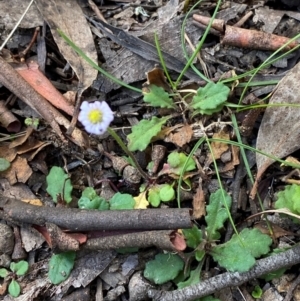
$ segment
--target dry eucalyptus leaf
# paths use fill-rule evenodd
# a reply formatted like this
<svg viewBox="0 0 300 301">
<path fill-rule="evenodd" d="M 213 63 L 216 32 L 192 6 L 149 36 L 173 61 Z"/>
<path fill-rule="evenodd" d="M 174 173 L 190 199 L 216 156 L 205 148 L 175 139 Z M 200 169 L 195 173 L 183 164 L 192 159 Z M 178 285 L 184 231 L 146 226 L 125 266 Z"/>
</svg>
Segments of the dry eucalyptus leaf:
<svg viewBox="0 0 300 301">
<path fill-rule="evenodd" d="M 12 0 L 8 1 L 0 1 L 0 25 L 4 27 L 8 30 L 13 29 L 16 24 L 19 20 L 30 2 L 30 0 Z M 23 19 L 22 20 L 19 27 L 22 28 L 32 28 L 43 25 L 43 21 L 41 16 L 34 3 L 33 3 Z"/>
<path fill-rule="evenodd" d="M 285 106 L 268 106 L 263 117 L 259 130 L 256 148 L 268 154 L 281 158 L 287 156 L 300 148 L 299 142 L 300 140 L 300 108 L 287 105 Z M 298 63 L 278 84 L 270 100 L 269 104 L 299 104 L 299 97 L 300 89 L 299 85 L 300 75 L 300 64 Z M 258 153 L 256 155 L 257 169 L 258 167 L 257 182 L 265 171 L 274 161 L 274 160 Z"/>
<path fill-rule="evenodd" d="M 49 26 L 55 41 L 61 53 L 71 66 L 75 72 L 84 90 L 92 84 L 97 75 L 97 71 L 92 67 L 71 48 L 60 36 L 57 31 L 57 28 L 61 30 L 77 45 L 81 48 L 84 53 L 94 61 L 97 62 L 97 54 L 90 28 L 78 3 L 72 0 L 67 1 L 63 0 L 37 0 L 36 4 L 40 12 Z"/>
</svg>

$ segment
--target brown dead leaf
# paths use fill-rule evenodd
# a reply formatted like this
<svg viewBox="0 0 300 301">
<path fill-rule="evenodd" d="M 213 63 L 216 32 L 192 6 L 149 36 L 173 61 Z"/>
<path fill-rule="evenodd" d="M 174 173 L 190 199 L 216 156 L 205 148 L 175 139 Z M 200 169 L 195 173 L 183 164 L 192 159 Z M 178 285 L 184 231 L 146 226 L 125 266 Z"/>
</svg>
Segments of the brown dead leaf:
<svg viewBox="0 0 300 301">
<path fill-rule="evenodd" d="M 229 147 L 228 144 L 226 144 L 222 142 L 212 142 L 211 145 L 214 157 L 214 159 L 219 159 L 223 153 L 227 151 Z M 230 138 L 229 133 L 227 133 L 223 130 L 222 130 L 219 132 L 214 134 L 213 137 L 214 138 L 219 139 L 230 140 Z"/>
<path fill-rule="evenodd" d="M 157 67 L 156 67 L 148 72 L 147 73 L 147 81 L 143 86 L 155 85 L 156 86 L 161 87 L 166 91 L 170 91 L 170 87 L 167 82 L 164 74 L 163 70 Z"/>
<path fill-rule="evenodd" d="M 239 147 L 232 145 L 230 147 L 230 150 L 232 157 L 231 161 L 226 163 L 224 167 L 219 170 L 219 172 L 223 174 L 221 175 L 226 177 L 226 176 L 230 178 L 234 175 L 235 171 L 235 166 L 240 164 L 239 155 Z M 226 175 L 224 174 L 227 173 Z"/>
<path fill-rule="evenodd" d="M 0 146 L 0 157 L 3 158 L 4 158 L 10 162 L 11 162 L 15 159 L 16 155 L 17 155 L 16 150 L 15 148 L 11 149 L 7 146 L 9 145 L 3 145 L 5 146 Z"/>
<path fill-rule="evenodd" d="M 218 159 L 222 156 L 221 155 L 229 149 L 229 145 L 225 143 L 221 142 L 213 142 L 212 141 L 211 146 L 213 153 L 213 157 L 212 154 L 209 154 L 209 155 L 206 162 L 205 163 L 205 167 L 208 167 L 213 161 L 213 159 L 217 160 Z M 229 133 L 225 132 L 224 128 L 217 133 L 216 132 L 213 136 L 213 138 L 219 139 L 223 139 L 230 140 L 230 138 Z"/>
<path fill-rule="evenodd" d="M 286 105 L 287 106 L 268 106 L 263 117 L 259 130 L 257 140 L 257 149 L 277 157 L 282 158 L 290 154 L 299 149 L 300 133 L 300 108 Z M 300 88 L 299 84 L 300 76 L 300 62 L 295 67 L 291 69 L 287 75 L 279 82 L 268 104 L 299 104 L 299 98 Z M 256 160 L 258 172 L 255 184 L 251 192 L 251 198 L 254 198 L 257 188 L 257 184 L 265 171 L 274 161 L 274 160 L 256 152 Z"/>
<path fill-rule="evenodd" d="M 45 142 L 39 141 L 35 139 L 31 139 L 31 136 L 25 143 L 17 147 L 17 154 L 22 154 L 27 153 L 33 150 L 38 149 L 45 144 Z M 49 144 L 48 142 L 47 144 Z"/>
<path fill-rule="evenodd" d="M 273 232 L 275 238 L 278 238 L 284 236 L 293 236 L 295 235 L 293 232 L 287 231 L 273 223 L 269 222 L 271 224 Z M 259 223 L 255 224 L 254 228 L 260 229 L 259 230 L 263 233 L 269 235 L 270 235 L 270 232 L 267 225 L 265 221 L 260 221 Z"/>
<path fill-rule="evenodd" d="M 198 219 L 205 215 L 206 214 L 205 207 L 205 199 L 204 192 L 202 188 L 203 187 L 198 187 L 195 194 L 193 198 L 193 219 Z"/>
<path fill-rule="evenodd" d="M 170 127 L 165 127 L 157 134 L 153 140 L 153 141 L 156 140 L 164 140 L 166 142 L 170 142 L 169 138 L 168 137 L 168 136 L 171 132 L 176 130 L 176 129 L 181 127 L 183 125 L 181 124 L 177 124 L 177 125 Z"/>
<path fill-rule="evenodd" d="M 12 149 L 25 143 L 30 135 L 31 135 L 34 129 L 31 127 L 27 127 L 26 132 L 26 134 L 17 138 L 9 144 L 9 148 Z"/>
<path fill-rule="evenodd" d="M 76 44 L 80 47 L 85 54 L 95 62 L 97 62 L 97 54 L 90 28 L 85 18 L 82 10 L 77 1 L 63 0 L 40 0 L 35 2 L 40 12 L 48 24 L 55 41 L 60 51 L 64 57 L 69 63 L 75 72 L 82 86 L 82 91 L 88 88 L 96 78 L 97 74 L 97 71 L 75 52 L 60 36 L 57 31 L 58 28 L 72 40 Z"/>
<path fill-rule="evenodd" d="M 31 168 L 28 164 L 26 159 L 21 157 L 22 156 L 18 156 L 11 164 L 10 168 L 7 170 L 1 173 L 1 177 L 2 177 L 6 178 L 9 182 L 11 186 L 19 182 L 24 183 L 26 183 L 32 173 L 32 169 Z"/>
<path fill-rule="evenodd" d="M 177 130 L 175 134 L 170 133 L 168 137 L 168 140 L 173 143 L 180 147 L 184 146 L 186 143 L 190 142 L 191 139 L 193 135 L 193 131 L 190 125 L 184 125 L 182 128 L 178 129 Z"/>
</svg>

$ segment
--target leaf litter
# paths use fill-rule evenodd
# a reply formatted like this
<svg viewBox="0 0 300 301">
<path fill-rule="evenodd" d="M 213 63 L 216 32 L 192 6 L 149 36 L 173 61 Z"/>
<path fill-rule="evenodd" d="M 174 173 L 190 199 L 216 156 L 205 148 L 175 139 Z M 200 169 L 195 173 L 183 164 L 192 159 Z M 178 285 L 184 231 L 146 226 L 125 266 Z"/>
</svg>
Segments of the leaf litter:
<svg viewBox="0 0 300 301">
<path fill-rule="evenodd" d="M 229 116 L 231 112 L 227 106 L 238 93 L 233 87 L 220 83 L 220 70 L 225 67 L 232 70 L 238 61 L 240 69 L 250 70 L 263 56 L 263 52 L 242 53 L 237 49 L 225 49 L 214 40 L 214 47 L 206 46 L 202 52 L 202 58 L 216 83 L 204 84 L 199 78 L 190 85 L 184 81 L 184 89 L 194 91 L 194 96 L 172 90 L 161 69 L 153 66 L 153 61 L 160 63 L 155 47 L 148 47 L 138 39 L 129 39 L 135 35 L 153 43 L 153 30 L 157 30 L 162 49 L 177 59 L 166 60 L 169 71 L 181 71 L 177 60 L 185 61 L 179 42 L 180 16 L 176 17 L 179 3 L 171 1 L 160 9 L 158 22 L 153 22 L 152 13 L 134 14 L 132 7 L 117 16 L 111 26 L 102 25 L 130 42 L 128 47 L 117 39 L 113 40 L 124 47 L 116 46 L 92 26 L 106 61 L 104 67 L 127 82 L 142 88 L 138 81 L 145 81 L 145 72 L 152 70 L 147 76 L 147 83 L 143 86 L 144 96 L 124 91 L 101 75 L 89 90 L 98 73 L 70 48 L 55 31 L 59 28 L 84 50 L 87 55 L 97 62 L 97 53 L 91 31 L 79 5 L 63 1 L 52 1 L 46 4 L 42 1 L 37 2 L 40 11 L 49 25 L 52 36 L 59 49 L 56 53 L 57 57 L 68 61 L 76 75 L 73 86 L 66 86 L 61 90 L 69 91 L 75 88 L 80 94 L 94 100 L 104 93 L 107 98 L 114 97 L 123 104 L 115 105 L 116 117 L 113 125 L 122 127 L 125 141 L 131 151 L 137 151 L 142 156 L 136 161 L 150 174 L 144 187 L 140 185 L 140 180 L 132 181 L 134 174 L 138 172 L 131 157 L 122 157 L 122 165 L 117 167 L 115 160 L 123 152 L 105 137 L 86 139 L 78 126 L 72 139 L 80 148 L 66 143 L 65 130 L 71 126 L 70 121 L 48 104 L 41 110 L 38 102 L 27 101 L 53 128 L 56 134 L 52 133 L 45 122 L 20 140 L 19 144 L 12 142 L 10 148 L 1 145 L 1 155 L 9 164 L 10 177 L 5 171 L 1 173 L 1 188 L 12 193 L 2 195 L 8 197 L 15 195 L 19 199 L 24 199 L 28 186 L 45 200 L 45 178 L 52 166 L 62 166 L 72 178 L 67 178 L 65 173 L 52 179 L 51 205 L 55 199 L 58 207 L 65 206 L 62 201 L 71 201 L 70 206 L 74 206 L 75 197 L 67 192 L 72 184 L 81 211 L 88 207 L 101 211 L 124 210 L 118 219 L 125 219 L 128 210 L 155 207 L 176 208 L 176 196 L 180 195 L 182 206 L 194 209 L 194 217 L 198 223 L 204 214 L 206 223 L 200 225 L 195 233 L 189 234 L 188 230 L 169 232 L 153 231 L 152 235 L 147 232 L 126 233 L 108 237 L 111 246 L 127 240 L 152 248 L 138 251 L 139 262 L 146 267 L 144 276 L 155 283 L 161 283 L 172 280 L 173 289 L 186 287 L 190 284 L 198 284 L 201 271 L 201 263 L 209 254 L 221 266 L 230 271 L 248 271 L 255 263 L 255 258 L 267 254 L 272 240 L 266 231 L 262 234 L 258 229 L 239 229 L 240 237 L 235 234 L 228 240 L 223 240 L 227 229 L 228 211 L 223 205 L 220 187 L 213 187 L 216 171 L 212 161 L 214 157 L 224 187 L 227 207 L 237 207 L 242 210 L 238 199 L 230 199 L 230 194 L 234 195 L 235 170 L 239 163 L 238 147 L 230 144 L 235 138 Z M 119 272 L 121 267 L 132 255 L 118 255 L 113 251 L 99 251 L 92 254 L 88 252 L 76 260 L 75 268 L 54 272 L 54 278 L 60 274 L 63 280 L 71 273 L 69 278 L 56 287 L 52 287 L 53 292 L 65 294 L 70 287 L 88 286 L 98 275 L 99 293 L 103 294 L 103 286 L 107 292 L 106 300 L 115 300 L 122 297 L 126 291 L 124 284 L 129 282 L 129 290 L 131 297 L 136 293 L 130 284 L 131 280 L 138 276 L 139 270 L 135 264 L 125 276 Z M 266 110 L 258 131 L 256 148 L 281 159 L 298 150 L 297 108 L 289 106 L 268 106 Z M 270 100 L 270 104 L 296 104 L 298 64 L 279 83 Z M 248 7 L 234 2 L 230 9 L 222 8 L 218 17 L 231 22 Z M 275 161 L 256 153 L 258 174 L 257 183 Z M 168 250 L 185 250 L 184 236 L 193 255 L 163 254 L 152 246 L 163 246 Z M 207 144 L 200 144 L 187 162 L 188 156 L 198 139 L 210 139 L 228 139 L 228 143 L 213 141 L 211 145 L 213 156 L 209 152 Z M 189 18 L 186 31 L 195 45 L 202 33 Z M 68 235 L 59 229 L 47 237 L 50 243 Z M 296 198 L 292 205 L 279 193 L 280 208 L 298 206 Z M 18 91 L 7 81 L 3 83 L 23 101 L 26 90 Z M 255 137 L 255 123 L 253 123 L 245 144 Z M 135 42 L 145 46 L 145 52 L 137 55 Z M 58 226 L 49 223 L 45 229 L 39 228 L 41 234 Z M 156 24 L 148 31 L 137 27 L 142 24 Z M 80 193 L 88 187 L 94 187 L 92 196 Z M 135 125 L 128 132 L 127 125 L 141 119 L 140 125 Z M 295 192 L 286 190 L 288 200 L 294 200 Z M 236 223 L 243 223 L 244 217 L 233 215 Z M 196 77 L 190 69 L 186 74 L 188 79 Z M 280 19 L 276 18 L 279 29 L 273 24 L 272 30 L 280 30 Z M 189 268 L 191 273 L 184 276 L 179 273 Z M 46 278 L 42 278 L 44 287 L 51 285 Z M 98 247 L 106 240 L 102 232 Z M 71 104 L 68 112 L 71 116 L 75 106 Z M 140 300 L 147 296 L 145 292 L 136 299 L 129 300 Z M 35 283 L 37 294 L 41 293 L 41 288 Z M 259 19 L 266 13 L 259 9 Z M 124 31 L 118 22 L 122 22 L 128 32 Z M 21 292 L 27 297 L 30 288 Z M 154 48 L 155 56 L 150 55 L 149 50 Z M 105 190 L 109 190 L 109 197 L 104 197 Z M 15 185 L 21 185 L 21 189 L 17 192 Z M 242 181 L 241 193 L 246 186 Z M 143 242 L 148 236 L 151 243 Z M 85 246 L 94 244 L 91 239 Z M 133 35 L 133 28 L 140 30 Z M 164 273 L 171 265 L 170 273 Z M 89 235 L 100 235 L 92 231 Z M 177 79 L 172 72 L 172 79 Z M 98 85 L 99 91 L 93 90 Z M 58 125 L 63 125 L 63 132 Z M 154 154 L 155 148 L 160 151 Z"/>
</svg>

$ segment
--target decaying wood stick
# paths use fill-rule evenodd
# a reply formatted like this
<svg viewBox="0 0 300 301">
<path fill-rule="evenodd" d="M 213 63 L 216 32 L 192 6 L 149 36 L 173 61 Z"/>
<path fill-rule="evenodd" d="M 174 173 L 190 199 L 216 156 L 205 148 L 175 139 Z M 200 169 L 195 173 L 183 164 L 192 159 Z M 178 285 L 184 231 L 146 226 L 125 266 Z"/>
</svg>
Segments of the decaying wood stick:
<svg viewBox="0 0 300 301">
<path fill-rule="evenodd" d="M 299 244 L 291 249 L 286 251 L 257 261 L 254 267 L 247 272 L 240 273 L 238 272 L 228 272 L 211 278 L 194 285 L 189 286 L 179 290 L 169 291 L 161 291 L 150 289 L 148 293 L 149 298 L 153 298 L 154 301 L 190 301 L 215 293 L 215 292 L 230 286 L 238 286 L 250 280 L 279 269 L 284 268 L 300 263 L 300 246 Z"/>
<path fill-rule="evenodd" d="M 162 230 L 158 231 L 147 231 L 130 233 L 96 238 L 92 239 L 88 239 L 86 243 L 81 248 L 91 250 L 112 249 L 116 249 L 126 247 L 132 247 L 145 248 L 155 246 L 160 249 L 174 251 L 183 251 L 178 249 L 177 245 L 172 243 L 172 236 L 176 235 L 175 231 L 169 230 Z"/>
<path fill-rule="evenodd" d="M 219 19 L 215 19 L 212 24 L 212 28 L 220 32 L 221 34 L 221 43 L 227 45 L 246 48 L 262 50 L 275 51 L 291 40 L 290 38 L 285 37 L 260 31 L 245 29 L 232 26 L 226 25 L 224 20 Z M 197 22 L 204 25 L 208 25 L 210 21 L 210 18 L 205 16 L 194 14 L 193 19 Z M 296 41 L 291 41 L 282 51 L 287 51 L 296 47 L 300 44 Z"/>
<path fill-rule="evenodd" d="M 86 210 L 74 208 L 40 207 L 29 204 L 10 198 L 0 196 L 0 218 L 13 222 L 33 224 L 43 226 L 47 223 L 52 223 L 62 228 L 72 231 L 114 230 L 169 230 L 191 228 L 191 222 L 190 209 L 175 209 L 171 208 L 165 209 L 133 210 L 109 210 L 105 211 L 93 210 Z"/>
</svg>

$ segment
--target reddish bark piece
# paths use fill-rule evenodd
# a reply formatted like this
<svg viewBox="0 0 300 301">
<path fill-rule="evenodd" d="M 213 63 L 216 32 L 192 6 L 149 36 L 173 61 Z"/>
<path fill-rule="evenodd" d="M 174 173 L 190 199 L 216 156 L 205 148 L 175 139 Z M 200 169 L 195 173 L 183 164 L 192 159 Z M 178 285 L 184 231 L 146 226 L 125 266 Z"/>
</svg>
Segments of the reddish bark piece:
<svg viewBox="0 0 300 301">
<path fill-rule="evenodd" d="M 280 48 L 286 43 L 292 39 L 280 36 L 259 31 L 245 29 L 226 25 L 224 21 L 219 19 L 215 19 L 212 24 L 212 28 L 220 32 L 222 36 L 221 37 L 221 43 L 227 45 L 246 48 L 262 50 L 274 51 Z M 198 22 L 205 25 L 209 24 L 211 18 L 195 14 L 194 13 L 193 19 Z M 294 48 L 299 45 L 297 41 L 293 41 L 286 46 L 283 50 L 287 51 Z"/>
<path fill-rule="evenodd" d="M 22 100 L 33 109 L 46 120 L 63 142 L 67 142 L 61 130 L 59 125 L 69 128 L 70 122 L 48 102 L 27 83 L 5 60 L 0 57 L 0 82 L 18 97 Z M 78 129 L 76 127 L 70 138 L 73 142 L 82 147 L 88 147 L 89 143 L 85 134 Z"/>
<path fill-rule="evenodd" d="M 276 104 L 288 104 L 283 106 L 268 106 L 263 117 L 259 130 L 257 138 L 257 149 L 276 157 L 280 159 L 287 156 L 295 151 L 299 149 L 300 133 L 300 108 L 296 108 L 288 105 L 299 104 L 299 98 L 298 96 L 300 92 L 299 82 L 300 78 L 300 64 L 298 63 L 295 67 L 291 69 L 287 75 L 279 82 L 269 102 L 269 105 Z M 261 154 L 256 153 L 257 170 L 258 170 L 255 184 L 249 197 L 254 198 L 256 193 L 257 185 L 265 171 L 275 160 Z"/>
<path fill-rule="evenodd" d="M 59 109 L 63 110 L 66 113 L 72 117 L 74 113 L 74 107 L 68 103 L 66 99 L 53 85 L 43 73 L 39 70 L 39 66 L 35 61 L 31 60 L 28 64 L 21 64 L 16 66 L 15 69 L 33 88 L 53 105 Z"/>
</svg>

